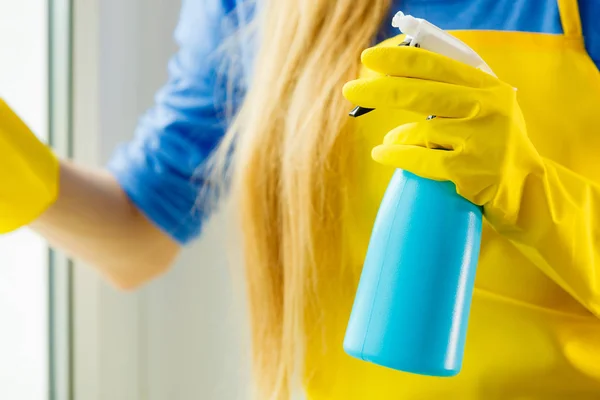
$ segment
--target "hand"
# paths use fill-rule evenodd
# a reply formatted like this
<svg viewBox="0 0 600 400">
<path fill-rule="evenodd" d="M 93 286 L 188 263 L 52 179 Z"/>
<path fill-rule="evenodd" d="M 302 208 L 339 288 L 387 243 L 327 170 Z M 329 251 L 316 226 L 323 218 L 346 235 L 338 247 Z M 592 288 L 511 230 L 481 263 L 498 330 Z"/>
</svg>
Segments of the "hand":
<svg viewBox="0 0 600 400">
<path fill-rule="evenodd" d="M 14 230 L 30 223 L 55 201 L 58 194 L 58 184 L 59 166 L 58 161 L 49 148 L 42 144 L 27 127 L 1 99 L 0 101 L 0 233 L 4 233 Z"/>
<path fill-rule="evenodd" d="M 388 133 L 382 144 L 373 149 L 372 156 L 377 162 L 406 170 L 425 178 L 453 182 L 459 194 L 474 203 L 483 206 L 486 217 L 490 222 L 505 225 L 514 223 L 520 206 L 523 187 L 530 174 L 542 174 L 544 170 L 543 162 L 527 135 L 526 125 L 516 98 L 516 91 L 509 85 L 490 75 L 467 65 L 422 49 L 410 47 L 374 47 L 363 52 L 362 61 L 365 67 L 382 75 L 348 82 L 343 88 L 344 96 L 353 103 L 365 107 L 383 109 L 401 109 L 423 114 L 423 121 L 399 126 Z M 435 119 L 425 120 L 426 115 L 436 115 Z"/>
</svg>

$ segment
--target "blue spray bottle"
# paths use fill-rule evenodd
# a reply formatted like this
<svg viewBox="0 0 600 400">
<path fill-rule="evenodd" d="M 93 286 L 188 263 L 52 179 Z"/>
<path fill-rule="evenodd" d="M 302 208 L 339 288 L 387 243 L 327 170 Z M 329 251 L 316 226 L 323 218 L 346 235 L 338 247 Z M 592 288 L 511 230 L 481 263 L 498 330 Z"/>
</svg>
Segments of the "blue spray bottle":
<svg viewBox="0 0 600 400">
<path fill-rule="evenodd" d="M 460 372 L 464 350 L 466 333 L 480 244 L 482 223 L 482 209 L 458 195 L 452 183 L 424 179 L 402 170 L 397 170 L 390 181 L 377 215 L 344 341 L 344 348 L 347 353 L 357 358 L 390 368 L 412 373 L 434 376 L 454 376 Z M 471 65 L 493 75 L 492 71 L 478 55 L 463 42 L 424 20 L 405 15 L 399 12 L 391 23 L 408 36 L 403 45 L 420 47 Z M 358 107 L 349 114 L 356 117 L 372 110 Z"/>
</svg>

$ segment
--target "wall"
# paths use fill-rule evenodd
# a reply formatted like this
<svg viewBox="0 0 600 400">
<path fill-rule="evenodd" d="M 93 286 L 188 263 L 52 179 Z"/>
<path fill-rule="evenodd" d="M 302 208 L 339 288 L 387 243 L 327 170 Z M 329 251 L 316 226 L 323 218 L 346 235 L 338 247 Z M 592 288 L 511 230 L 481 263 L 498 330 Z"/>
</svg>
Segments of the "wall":
<svg viewBox="0 0 600 400">
<path fill-rule="evenodd" d="M 239 255 L 229 243 L 232 239 L 230 233 L 224 229 L 230 214 L 226 209 L 209 223 L 200 241 L 185 250 L 171 271 L 135 293 L 120 293 L 107 286 L 91 269 L 80 266 L 76 267 L 74 294 L 74 330 L 75 398 L 86 400 L 243 399 L 247 381 L 247 369 L 244 354 L 247 331 L 244 318 L 243 294 L 233 282 L 232 275 L 239 277 Z M 171 36 L 179 11 L 179 4 L 169 0 L 75 0 L 75 157 L 83 163 L 98 164 L 106 161 L 116 144 L 131 137 L 139 115 L 152 104 L 152 96 L 166 78 L 166 62 L 175 49 Z"/>
</svg>

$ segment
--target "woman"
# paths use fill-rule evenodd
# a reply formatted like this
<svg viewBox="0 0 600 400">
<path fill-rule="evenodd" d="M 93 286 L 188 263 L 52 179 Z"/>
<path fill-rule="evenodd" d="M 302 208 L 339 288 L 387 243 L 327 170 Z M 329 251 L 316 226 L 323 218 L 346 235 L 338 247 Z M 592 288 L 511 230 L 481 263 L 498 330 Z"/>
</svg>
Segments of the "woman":
<svg viewBox="0 0 600 400">
<path fill-rule="evenodd" d="M 60 162 L 60 191 L 57 187 L 57 161 L 35 144 L 36 158 L 14 146 L 12 161 L 0 161 L 2 168 L 20 168 L 24 177 L 46 175 L 37 186 L 1 194 L 6 221 L 0 228 L 6 231 L 28 223 L 42 213 L 32 225 L 56 244 L 93 263 L 119 287 L 134 287 L 165 269 L 181 246 L 197 236 L 210 204 L 204 194 L 210 172 L 219 177 L 226 160 L 233 160 L 232 192 L 241 202 L 252 325 L 257 399 L 286 399 L 302 385 L 310 399 L 594 399 L 600 394 L 600 180 L 600 121 L 596 115 L 600 100 L 600 34 L 592 24 L 600 4 L 588 0 L 540 0 L 401 1 L 268 1 L 249 11 L 259 27 L 257 36 L 228 36 L 221 27 L 224 15 L 233 15 L 234 26 L 247 23 L 245 13 L 232 13 L 234 2 L 186 0 L 177 34 L 181 48 L 170 64 L 171 79 L 158 96 L 156 106 L 143 118 L 135 139 L 117 152 L 106 173 Z M 458 377 L 446 379 L 408 375 L 352 359 L 341 351 L 343 336 L 375 214 L 393 168 L 403 168 L 424 177 L 455 182 L 460 195 L 484 207 L 486 221 L 463 370 Z M 426 51 L 395 47 L 401 40 L 387 25 L 398 8 L 452 31 L 481 55 L 498 75 L 498 79 Z M 224 43 L 229 54 L 241 55 L 242 73 L 230 72 L 228 85 L 220 78 L 219 45 Z M 356 120 L 346 118 L 351 103 L 378 109 Z M 24 205 L 25 194 L 44 192 L 48 194 Z M 390 39 L 362 54 L 363 69 L 358 57 L 363 49 L 386 38 Z M 226 130 L 228 104 L 237 115 Z M 228 86 L 231 102 L 223 102 L 222 89 Z M 30 137 L 15 127 L 11 137 Z M 431 113 L 448 118 L 423 121 Z M 231 72 L 241 63 L 228 63 Z M 213 152 L 224 133 L 223 145 Z M 215 163 L 205 161 L 213 153 Z"/>
</svg>

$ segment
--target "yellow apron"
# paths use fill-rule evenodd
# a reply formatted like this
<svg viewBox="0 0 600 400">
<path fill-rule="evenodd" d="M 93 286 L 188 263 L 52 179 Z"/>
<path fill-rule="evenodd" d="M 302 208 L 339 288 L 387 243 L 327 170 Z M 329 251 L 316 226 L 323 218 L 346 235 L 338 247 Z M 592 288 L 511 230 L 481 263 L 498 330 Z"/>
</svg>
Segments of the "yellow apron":
<svg viewBox="0 0 600 400">
<path fill-rule="evenodd" d="M 377 110 L 354 121 L 360 154 L 358 164 L 362 172 L 355 185 L 353 219 L 347 222 L 353 268 L 340 279 L 338 271 L 323 271 L 318 281 L 325 282 L 335 276 L 335 284 L 339 290 L 322 288 L 323 316 L 316 324 L 323 329 L 323 337 L 310 337 L 307 355 L 307 369 L 317 371 L 304 378 L 310 400 L 397 399 L 459 399 L 463 400 L 526 399 L 600 399 L 600 321 L 530 262 L 507 240 L 485 226 L 467 339 L 463 371 L 455 378 L 438 378 L 417 376 L 390 370 L 353 359 L 343 353 L 342 342 L 356 286 L 366 251 L 371 228 L 381 199 L 393 171 L 372 161 L 369 153 L 393 127 L 420 117 L 404 113 L 380 118 Z M 540 154 L 600 184 L 600 74 L 585 50 L 576 0 L 558 0 L 564 33 L 563 35 L 494 31 L 458 31 L 453 33 L 481 55 L 501 79 L 518 88 L 519 101 L 527 122 L 529 135 Z M 398 45 L 402 38 L 398 36 L 383 43 L 388 46 Z"/>
</svg>

